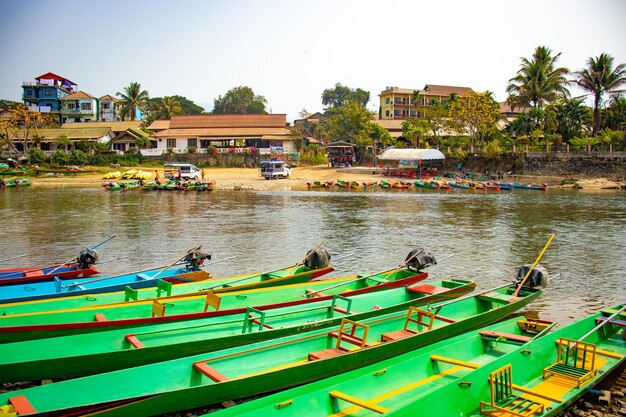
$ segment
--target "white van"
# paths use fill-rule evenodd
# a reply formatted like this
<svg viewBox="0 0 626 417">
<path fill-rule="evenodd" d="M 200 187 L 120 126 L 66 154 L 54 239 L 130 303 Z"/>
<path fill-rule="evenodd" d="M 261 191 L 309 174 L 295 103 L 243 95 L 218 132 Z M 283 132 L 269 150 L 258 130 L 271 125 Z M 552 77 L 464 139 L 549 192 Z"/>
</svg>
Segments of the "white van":
<svg viewBox="0 0 626 417">
<path fill-rule="evenodd" d="M 164 166 L 164 172 L 165 178 L 170 179 L 174 179 L 179 177 L 179 171 L 180 173 L 180 178 L 186 179 L 199 180 L 201 179 L 201 174 L 199 169 L 195 166 L 191 164 L 183 163 L 173 163 L 167 164 L 167 162 Z"/>
<path fill-rule="evenodd" d="M 271 179 L 284 178 L 288 178 L 290 175 L 290 169 L 289 165 L 282 160 L 275 160 L 274 159 L 270 160 L 260 161 L 260 167 L 261 171 L 260 175 L 267 180 Z"/>
</svg>

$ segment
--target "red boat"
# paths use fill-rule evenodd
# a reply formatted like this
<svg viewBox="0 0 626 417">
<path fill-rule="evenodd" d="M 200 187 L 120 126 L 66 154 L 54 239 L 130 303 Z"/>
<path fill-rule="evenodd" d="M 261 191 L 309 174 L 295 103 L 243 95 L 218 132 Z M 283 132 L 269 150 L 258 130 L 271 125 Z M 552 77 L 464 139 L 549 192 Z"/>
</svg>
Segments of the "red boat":
<svg viewBox="0 0 626 417">
<path fill-rule="evenodd" d="M 101 272 L 92 265 L 82 266 L 77 263 L 73 263 L 57 267 L 42 267 L 16 268 L 0 270 L 0 286 L 18 283 L 28 281 L 36 281 L 42 279 L 48 279 L 52 277 L 56 277 L 60 279 L 72 279 L 89 277 L 100 273 Z"/>
</svg>

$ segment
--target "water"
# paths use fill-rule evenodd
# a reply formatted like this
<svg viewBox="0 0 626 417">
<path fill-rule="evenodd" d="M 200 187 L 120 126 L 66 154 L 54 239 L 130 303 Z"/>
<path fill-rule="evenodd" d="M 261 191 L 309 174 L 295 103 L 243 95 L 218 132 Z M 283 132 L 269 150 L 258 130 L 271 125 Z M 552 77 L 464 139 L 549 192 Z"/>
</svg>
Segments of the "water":
<svg viewBox="0 0 626 417">
<path fill-rule="evenodd" d="M 489 194 L 455 191 L 444 193 L 421 191 L 397 192 L 384 190 L 373 192 L 322 191 L 181 193 L 177 192 L 106 192 L 100 189 L 34 187 L 0 192 L 0 259 L 29 252 L 31 256 L 0 267 L 38 265 L 73 258 L 81 249 L 115 234 L 116 238 L 99 249 L 102 261 L 128 255 L 127 259 L 102 264 L 100 268 L 104 274 L 115 274 L 168 264 L 184 254 L 186 250 L 199 244 L 217 259 L 238 255 L 236 259 L 208 267 L 215 277 L 281 268 L 300 261 L 309 249 L 322 242 L 333 255 L 352 253 L 350 257 L 337 262 L 334 277 L 385 270 L 401 263 L 412 247 L 428 247 L 439 259 L 453 252 L 457 255 L 429 269 L 431 279 L 459 278 L 477 281 L 479 290 L 504 284 L 515 275 L 519 266 L 534 261 L 553 232 L 557 236 L 541 262 L 552 273 L 562 273 L 528 309 L 542 317 L 567 323 L 605 307 L 626 301 L 626 195 L 622 192 L 587 194 L 567 191 L 495 193 Z"/>
</svg>

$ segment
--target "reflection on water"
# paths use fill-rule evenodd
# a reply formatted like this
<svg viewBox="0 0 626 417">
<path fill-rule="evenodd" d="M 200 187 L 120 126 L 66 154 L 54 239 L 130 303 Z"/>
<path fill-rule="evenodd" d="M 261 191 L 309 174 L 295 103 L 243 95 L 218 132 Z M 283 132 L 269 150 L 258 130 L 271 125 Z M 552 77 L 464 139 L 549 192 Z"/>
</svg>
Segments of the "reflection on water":
<svg viewBox="0 0 626 417">
<path fill-rule="evenodd" d="M 0 191 L 0 259 L 29 252 L 32 258 L 18 260 L 20 266 L 67 260 L 86 245 L 94 244 L 113 234 L 118 236 L 100 249 L 102 260 L 128 255 L 128 259 L 102 264 L 103 273 L 115 274 L 169 263 L 193 246 L 201 244 L 218 259 L 237 254 L 238 259 L 212 265 L 209 269 L 217 276 L 276 269 L 301 260 L 308 249 L 323 241 L 331 254 L 354 254 L 339 262 L 333 277 L 384 270 L 402 262 L 413 246 L 424 246 L 440 258 L 453 252 L 458 255 L 430 269 L 432 279 L 453 277 L 476 280 L 482 289 L 499 285 L 515 275 L 520 265 L 534 262 L 552 232 L 557 236 L 541 263 L 552 273 L 563 273 L 529 309 L 545 318 L 570 322 L 602 307 L 624 302 L 626 297 L 626 229 L 626 200 L 624 193 L 580 194 L 573 192 L 519 192 L 498 194 L 414 192 L 218 192 L 214 193 L 140 192 L 114 193 L 98 189 L 72 188 L 53 189 L 34 188 Z"/>
</svg>

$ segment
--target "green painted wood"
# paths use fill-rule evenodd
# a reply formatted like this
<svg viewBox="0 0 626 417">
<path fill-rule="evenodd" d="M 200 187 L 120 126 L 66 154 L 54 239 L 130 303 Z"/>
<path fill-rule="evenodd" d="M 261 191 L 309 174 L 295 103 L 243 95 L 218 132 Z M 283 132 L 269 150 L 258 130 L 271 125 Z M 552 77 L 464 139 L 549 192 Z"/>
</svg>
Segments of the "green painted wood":
<svg viewBox="0 0 626 417">
<path fill-rule="evenodd" d="M 456 321 L 436 320 L 433 329 L 393 342 L 375 343 L 368 347 L 318 361 L 307 362 L 307 354 L 334 346 L 335 339 L 330 335 L 337 327 L 316 330 L 248 345 L 178 359 L 160 363 L 41 386 L 20 391 L 40 412 L 84 406 L 98 403 L 130 399 L 144 399 L 112 410 L 105 415 L 136 416 L 161 414 L 280 389 L 344 373 L 377 362 L 393 358 L 472 329 L 479 328 L 504 317 L 536 299 L 541 294 L 538 289 L 508 303 L 497 303 L 472 297 L 442 306 L 438 314 Z M 375 342 L 385 333 L 403 328 L 406 316 L 406 311 L 397 311 L 390 314 L 369 316 L 357 321 L 361 324 L 369 326 L 368 341 Z M 197 362 L 205 363 L 229 380 L 221 382 L 212 380 L 192 366 Z M 475 349 L 474 344 L 484 343 L 475 337 L 473 342 L 462 346 L 467 350 Z M 503 344 L 498 349 L 517 349 L 515 345 Z M 0 404 L 4 404 L 10 394 L 1 394 Z M 395 290 L 384 291 L 386 299 Z M 409 368 L 404 368 L 404 374 L 410 375 Z M 380 292 L 362 296 L 371 296 L 384 294 Z M 358 311 L 356 299 L 353 308 Z"/>
<path fill-rule="evenodd" d="M 264 328 L 260 331 L 243 333 L 242 329 L 247 316 L 244 309 L 230 310 L 202 319 L 149 325 L 42 339 L 0 344 L 0 382 L 17 381 L 46 378 L 74 377 L 139 365 L 271 339 L 337 325 L 346 314 L 330 310 L 333 300 L 315 300 L 304 306 L 296 305 L 268 309 L 266 322 L 274 329 Z M 445 291 L 434 295 L 412 291 L 402 288 L 358 294 L 349 297 L 353 300 L 351 318 L 362 319 L 405 309 L 411 306 L 458 297 L 472 291 L 475 284 L 466 281 L 446 280 L 432 283 L 440 285 Z M 146 346 L 140 349 L 134 348 L 125 336 L 132 334 Z"/>
</svg>

